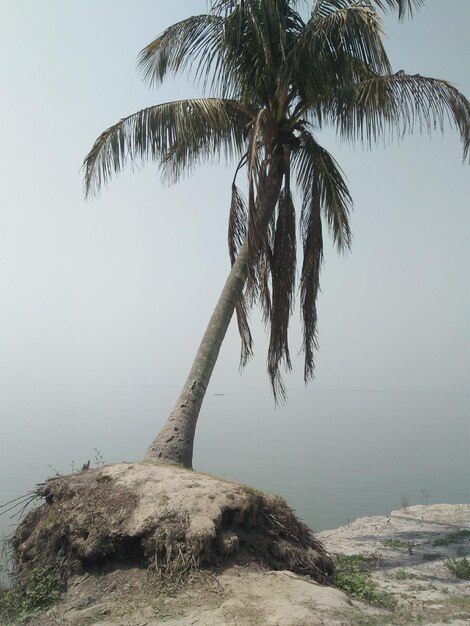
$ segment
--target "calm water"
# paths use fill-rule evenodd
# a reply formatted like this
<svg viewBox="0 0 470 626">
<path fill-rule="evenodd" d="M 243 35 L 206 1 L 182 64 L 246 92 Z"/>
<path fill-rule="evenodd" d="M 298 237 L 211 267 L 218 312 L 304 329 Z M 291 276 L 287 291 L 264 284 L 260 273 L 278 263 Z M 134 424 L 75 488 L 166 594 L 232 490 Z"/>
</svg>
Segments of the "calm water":
<svg viewBox="0 0 470 626">
<path fill-rule="evenodd" d="M 265 389 L 227 390 L 224 396 L 208 395 L 198 428 L 195 461 L 196 468 L 276 493 L 284 497 L 303 520 L 316 530 L 335 527 L 361 516 L 387 513 L 400 507 L 404 498 L 410 503 L 470 502 L 470 441 L 469 398 L 466 394 L 385 391 L 291 390 L 289 404 L 275 412 Z M 0 503 L 5 502 L 28 491 L 54 471 L 67 472 L 91 459 L 93 466 L 97 448 L 107 463 L 140 459 L 158 426 L 154 406 L 161 406 L 162 415 L 167 413 L 175 397 L 176 389 L 110 387 L 91 388 L 49 387 L 27 388 L 9 396 L 9 405 L 2 407 L 0 473 Z M 15 520 L 3 515 L 0 519 L 0 530 L 4 535 L 14 528 Z"/>
</svg>

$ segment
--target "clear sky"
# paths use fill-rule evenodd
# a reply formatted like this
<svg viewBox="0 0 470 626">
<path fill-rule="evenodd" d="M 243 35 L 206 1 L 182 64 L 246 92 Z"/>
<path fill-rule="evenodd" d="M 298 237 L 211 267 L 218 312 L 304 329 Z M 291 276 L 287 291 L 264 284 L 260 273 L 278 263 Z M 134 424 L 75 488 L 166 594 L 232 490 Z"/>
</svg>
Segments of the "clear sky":
<svg viewBox="0 0 470 626">
<path fill-rule="evenodd" d="M 206 8 L 206 0 L 98 0 L 0 0 L 0 123 L 0 435 L 5 451 L 19 461 L 60 434 L 65 459 L 72 457 L 73 444 L 109 451 L 107 459 L 140 457 L 172 407 L 229 268 L 226 233 L 232 167 L 206 167 L 172 188 L 162 186 L 155 165 L 129 170 L 112 181 L 97 199 L 84 203 L 81 163 L 99 133 L 120 118 L 149 105 L 198 93 L 183 78 L 151 91 L 135 71 L 138 51 L 169 24 Z M 320 350 L 315 382 L 304 390 L 300 357 L 286 381 L 294 403 L 275 411 L 265 373 L 266 337 L 254 310 L 255 358 L 241 377 L 238 372 L 239 342 L 234 324 L 229 330 L 202 414 L 196 456 L 203 467 L 203 451 L 214 447 L 230 457 L 232 445 L 224 441 L 224 415 L 240 415 L 242 433 L 251 421 L 276 425 L 282 420 L 315 418 L 315 394 L 322 390 L 376 392 L 424 393 L 430 410 L 439 394 L 447 394 L 468 418 L 470 357 L 468 272 L 470 257 L 469 166 L 462 164 L 462 148 L 456 131 L 447 127 L 444 137 L 415 134 L 401 143 L 376 147 L 369 151 L 338 144 L 331 132 L 320 137 L 345 170 L 355 202 L 353 253 L 339 258 L 330 247 L 326 252 L 319 309 Z M 429 0 L 413 21 L 398 22 L 394 16 L 385 19 L 388 49 L 394 69 L 448 79 L 470 98 L 470 0 Z M 301 346 L 298 315 L 292 319 L 291 346 L 294 355 Z M 345 412 L 344 402 L 328 410 Z M 358 405 L 352 419 L 362 412 Z"/>
</svg>

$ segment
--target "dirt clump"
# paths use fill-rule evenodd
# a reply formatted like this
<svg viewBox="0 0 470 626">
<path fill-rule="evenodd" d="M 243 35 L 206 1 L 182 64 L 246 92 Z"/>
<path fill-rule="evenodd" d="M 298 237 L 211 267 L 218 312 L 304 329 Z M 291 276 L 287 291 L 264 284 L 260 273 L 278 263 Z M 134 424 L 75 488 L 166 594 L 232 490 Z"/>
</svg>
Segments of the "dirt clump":
<svg viewBox="0 0 470 626">
<path fill-rule="evenodd" d="M 45 500 L 39 507 L 29 513 L 20 524 L 13 539 L 18 579 L 39 565 L 50 564 L 58 568 L 65 581 L 72 575 L 132 566 L 148 569 L 165 579 L 180 579 L 199 569 L 219 567 L 227 564 L 255 562 L 271 570 L 286 570 L 305 575 L 322 584 L 329 584 L 333 571 L 332 560 L 307 526 L 299 521 L 281 498 L 256 491 L 218 478 L 171 466 L 144 463 L 121 464 L 83 471 L 72 475 L 50 479 L 38 487 L 38 495 Z"/>
</svg>

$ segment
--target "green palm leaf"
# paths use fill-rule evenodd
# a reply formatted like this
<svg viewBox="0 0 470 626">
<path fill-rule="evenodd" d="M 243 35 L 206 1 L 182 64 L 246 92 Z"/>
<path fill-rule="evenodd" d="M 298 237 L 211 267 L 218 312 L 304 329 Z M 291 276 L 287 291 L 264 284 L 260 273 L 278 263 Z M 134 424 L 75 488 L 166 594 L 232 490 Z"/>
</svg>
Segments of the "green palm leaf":
<svg viewBox="0 0 470 626">
<path fill-rule="evenodd" d="M 317 106 L 321 114 L 321 106 L 318 101 L 320 95 L 337 89 L 339 85 L 354 84 L 370 76 L 371 71 L 377 74 L 390 73 L 391 69 L 389 61 L 382 43 L 383 32 L 378 15 L 369 4 L 342 1 L 323 3 L 318 6 L 305 26 L 290 54 L 289 65 L 292 69 L 292 97 L 297 98 L 296 112 L 299 118 L 305 111 Z"/>
<path fill-rule="evenodd" d="M 227 159 L 244 152 L 246 127 L 250 119 L 249 113 L 239 102 L 212 98 L 174 101 L 145 109 L 123 119 L 102 133 L 95 142 L 84 162 L 86 195 L 93 194 L 106 184 L 112 175 L 119 172 L 129 160 L 151 160 L 159 162 L 165 175 L 171 180 L 175 180 L 185 171 L 193 167 L 202 160 L 218 161 L 223 153 Z"/>
<path fill-rule="evenodd" d="M 403 71 L 392 75 L 382 76 L 374 75 L 361 83 L 342 86 L 322 102 L 322 114 L 327 121 L 336 126 L 341 137 L 347 140 L 359 140 L 369 144 L 383 137 L 387 131 L 399 137 L 414 130 L 416 125 L 420 131 L 444 130 L 446 123 L 453 125 L 459 130 L 463 144 L 464 159 L 468 158 L 470 146 L 470 102 L 452 85 L 446 81 L 415 75 L 407 75 Z"/>
<path fill-rule="evenodd" d="M 414 8 L 418 9 L 424 5 L 425 0 L 372 0 L 377 6 L 383 10 L 387 10 L 387 7 L 391 9 L 397 9 L 399 14 L 399 18 L 402 19 L 408 12 L 410 16 L 412 16 Z"/>
<path fill-rule="evenodd" d="M 345 251 L 349 249 L 351 244 L 351 232 L 349 222 L 349 214 L 352 208 L 352 199 L 340 167 L 326 149 L 319 145 L 310 133 L 304 131 L 301 136 L 301 142 L 293 157 L 293 164 L 297 173 L 297 181 L 304 197 L 302 216 L 303 227 L 311 218 L 305 216 L 312 204 L 319 204 L 325 216 L 333 239 L 339 251 Z"/>
<path fill-rule="evenodd" d="M 221 39 L 223 34 L 223 19 L 219 16 L 212 14 L 204 14 L 186 19 L 171 26 L 142 50 L 139 56 L 138 64 L 144 78 L 152 85 L 158 85 L 166 78 L 168 74 L 173 75 L 186 71 L 197 81 L 202 77 L 207 78 L 213 68 L 217 65 Z"/>
</svg>

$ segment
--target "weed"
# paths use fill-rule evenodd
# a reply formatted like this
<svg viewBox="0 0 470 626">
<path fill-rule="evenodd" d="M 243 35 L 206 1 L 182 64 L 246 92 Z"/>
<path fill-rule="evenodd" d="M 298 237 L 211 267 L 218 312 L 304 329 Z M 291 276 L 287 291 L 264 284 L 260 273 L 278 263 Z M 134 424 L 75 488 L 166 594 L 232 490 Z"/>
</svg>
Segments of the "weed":
<svg viewBox="0 0 470 626">
<path fill-rule="evenodd" d="M 350 611 L 338 611 L 332 614 L 332 617 L 340 621 L 340 625 L 355 626 L 389 626 L 392 622 L 394 616 L 389 614 L 377 615 L 367 615 L 361 612 L 348 610 Z M 338 623 L 336 620 L 334 623 Z"/>
<path fill-rule="evenodd" d="M 62 588 L 62 583 L 60 575 L 57 569 L 52 565 L 34 568 L 25 578 L 25 608 L 29 611 L 45 608 L 57 601 L 60 595 Z"/>
<path fill-rule="evenodd" d="M 385 539 L 382 543 L 385 547 L 393 549 L 406 549 L 410 555 L 412 554 L 414 545 L 411 541 L 404 541 L 396 539 Z"/>
<path fill-rule="evenodd" d="M 343 591 L 347 594 L 355 597 L 374 605 L 389 609 L 395 608 L 396 604 L 396 599 L 394 595 L 381 590 L 376 583 L 372 580 L 370 571 L 367 568 L 367 561 L 363 556 L 359 555 L 345 556 L 347 555 L 337 555 L 334 582 L 335 586 Z"/>
<path fill-rule="evenodd" d="M 457 610 L 465 612 L 465 617 L 468 617 L 468 613 L 470 612 L 470 596 L 467 595 L 463 596 L 454 596 L 448 599 L 445 603 Z"/>
<path fill-rule="evenodd" d="M 406 545 L 403 541 L 396 539 L 386 539 L 381 542 L 384 546 L 384 547 L 396 549 L 404 547 Z"/>
<path fill-rule="evenodd" d="M 25 617 L 34 612 L 45 609 L 58 600 L 63 587 L 63 582 L 57 569 L 53 566 L 43 566 L 32 569 L 22 580 L 21 588 L 17 585 L 10 588 L 0 587 L 0 617 L 1 623 L 7 623 L 21 617 Z"/>
<path fill-rule="evenodd" d="M 64 474 L 61 472 L 54 466 L 50 464 L 47 465 L 49 466 L 47 466 L 52 473 L 53 477 L 57 477 L 56 478 L 63 476 Z"/>
<path fill-rule="evenodd" d="M 105 465 L 105 461 L 103 456 L 100 451 L 96 448 L 93 449 L 94 453 L 94 458 L 96 468 L 97 467 L 102 467 Z"/>
<path fill-rule="evenodd" d="M 242 486 L 246 493 L 253 495 L 257 495 L 261 493 L 260 490 L 257 489 L 249 485 L 243 484 Z"/>
<path fill-rule="evenodd" d="M 401 506 L 405 514 L 406 512 L 407 514 L 407 510 L 410 505 L 410 499 L 408 495 L 404 495 L 404 493 L 401 498 Z"/>
<path fill-rule="evenodd" d="M 421 493 L 423 497 L 425 506 L 426 505 L 428 505 L 429 501 L 430 491 L 429 489 L 421 488 Z"/>
<path fill-rule="evenodd" d="M 466 539 L 470 539 L 470 529 L 462 529 L 457 531 L 450 533 L 442 537 L 433 540 L 432 544 L 435 546 L 443 546 L 448 545 L 454 543 L 463 543 Z"/>
<path fill-rule="evenodd" d="M 81 465 L 72 460 L 70 463 L 70 474 L 75 474 L 87 469 L 91 467 L 89 459 L 88 462 Z M 106 464 L 103 456 L 100 451 L 96 448 L 93 449 L 94 455 L 94 462 L 91 466 L 98 467 L 102 467 Z M 65 476 L 66 474 L 57 469 L 55 466 L 49 464 L 48 467 L 51 472 L 53 477 L 57 478 Z"/>
<path fill-rule="evenodd" d="M 465 557 L 461 558 L 454 558 L 446 560 L 444 564 L 450 572 L 454 574 L 457 578 L 461 579 L 470 580 L 470 561 Z"/>
<path fill-rule="evenodd" d="M 422 579 L 420 576 L 404 569 L 399 569 L 395 572 L 394 577 L 398 580 L 418 579 L 418 580 Z"/>
<path fill-rule="evenodd" d="M 409 587 L 410 591 L 411 591 L 417 592 L 428 591 L 438 590 L 436 586 L 432 584 L 424 585 L 426 584 L 413 584 Z"/>
</svg>

